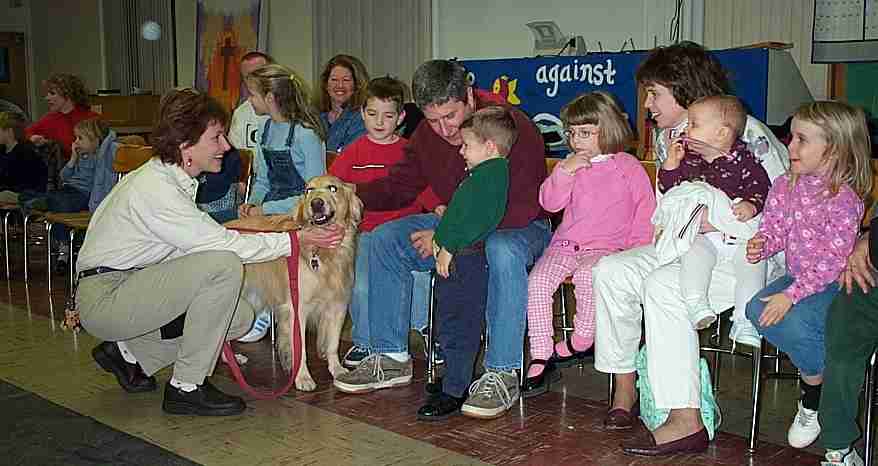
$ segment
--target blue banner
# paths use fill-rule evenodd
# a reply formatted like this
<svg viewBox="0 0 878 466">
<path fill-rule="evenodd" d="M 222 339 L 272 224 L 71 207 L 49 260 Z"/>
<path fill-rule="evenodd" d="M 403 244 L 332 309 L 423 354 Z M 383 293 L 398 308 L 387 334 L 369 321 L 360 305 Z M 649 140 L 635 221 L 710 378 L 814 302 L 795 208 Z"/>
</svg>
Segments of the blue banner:
<svg viewBox="0 0 878 466">
<path fill-rule="evenodd" d="M 647 52 L 591 53 L 585 56 L 476 60 L 461 60 L 470 74 L 470 80 L 476 87 L 500 95 L 508 103 L 519 107 L 532 118 L 543 134 L 548 150 L 553 154 L 566 154 L 567 148 L 559 115 L 561 107 L 583 93 L 600 90 L 613 94 L 620 102 L 628 115 L 632 128 L 636 128 L 637 100 L 636 70 Z M 729 72 L 734 90 L 755 117 L 764 120 L 766 112 L 766 92 L 768 57 L 766 49 L 746 49 L 712 52 Z"/>
</svg>

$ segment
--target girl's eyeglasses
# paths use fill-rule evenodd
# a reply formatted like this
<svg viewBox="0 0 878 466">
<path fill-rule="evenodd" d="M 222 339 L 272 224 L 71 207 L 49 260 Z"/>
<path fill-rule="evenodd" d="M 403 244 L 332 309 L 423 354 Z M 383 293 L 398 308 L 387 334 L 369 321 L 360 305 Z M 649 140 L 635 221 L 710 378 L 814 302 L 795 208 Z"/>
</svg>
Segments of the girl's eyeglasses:
<svg viewBox="0 0 878 466">
<path fill-rule="evenodd" d="M 571 140 L 575 138 L 584 139 L 589 139 L 593 137 L 597 137 L 599 133 L 599 130 L 590 130 L 582 128 L 575 128 L 571 129 L 566 129 L 563 133 L 567 140 Z"/>
</svg>

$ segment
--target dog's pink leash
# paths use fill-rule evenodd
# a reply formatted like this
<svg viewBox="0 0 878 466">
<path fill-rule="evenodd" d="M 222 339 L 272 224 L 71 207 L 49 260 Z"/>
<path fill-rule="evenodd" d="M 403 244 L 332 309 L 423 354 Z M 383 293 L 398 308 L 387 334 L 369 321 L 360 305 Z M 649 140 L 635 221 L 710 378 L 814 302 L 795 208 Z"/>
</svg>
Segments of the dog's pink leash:
<svg viewBox="0 0 878 466">
<path fill-rule="evenodd" d="M 298 238 L 295 231 L 289 232 L 291 244 L 291 253 L 287 260 L 290 287 L 291 303 L 291 313 L 293 317 L 290 321 L 291 331 L 292 358 L 290 376 L 285 386 L 275 391 L 266 392 L 258 390 L 248 384 L 241 371 L 229 342 L 227 340 L 223 345 L 222 350 L 228 365 L 236 381 L 243 390 L 255 398 L 262 400 L 271 400 L 279 398 L 288 392 L 293 385 L 300 365 L 302 350 L 302 344 L 300 330 L 299 314 L 296 310 L 299 298 L 298 279 L 298 268 L 299 246 Z M 259 232 L 258 230 L 242 229 L 235 229 L 244 232 Z"/>
</svg>

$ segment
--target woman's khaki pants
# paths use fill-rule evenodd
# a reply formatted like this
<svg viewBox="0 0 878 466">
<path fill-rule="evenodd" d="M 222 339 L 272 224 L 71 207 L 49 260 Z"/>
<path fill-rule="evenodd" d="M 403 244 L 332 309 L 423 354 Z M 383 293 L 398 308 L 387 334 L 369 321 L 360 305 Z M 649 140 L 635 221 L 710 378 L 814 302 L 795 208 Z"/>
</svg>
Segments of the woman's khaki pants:
<svg viewBox="0 0 878 466">
<path fill-rule="evenodd" d="M 223 342 L 240 337 L 250 329 L 254 314 L 251 305 L 240 298 L 243 279 L 243 265 L 236 254 L 222 250 L 195 253 L 136 271 L 111 272 L 82 278 L 77 289 L 76 299 L 83 327 L 91 334 L 106 341 L 124 341 L 149 376 L 173 363 L 174 369 L 173 375 L 178 381 L 201 385 L 205 377 L 212 374 Z M 184 313 L 186 317 L 182 337 L 163 340 L 159 329 Z"/>
</svg>

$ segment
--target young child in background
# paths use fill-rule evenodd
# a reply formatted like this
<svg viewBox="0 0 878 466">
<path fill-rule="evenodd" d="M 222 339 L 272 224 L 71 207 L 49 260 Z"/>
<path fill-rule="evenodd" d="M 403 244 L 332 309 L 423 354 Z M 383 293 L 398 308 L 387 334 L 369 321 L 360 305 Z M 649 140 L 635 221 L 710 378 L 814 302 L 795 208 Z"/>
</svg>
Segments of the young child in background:
<svg viewBox="0 0 878 466">
<path fill-rule="evenodd" d="M 0 190 L 0 202 L 14 204 L 18 203 L 20 193 L 29 193 L 33 195 L 44 195 L 47 182 L 47 166 L 37 153 L 33 145 L 24 138 L 25 119 L 21 114 L 12 112 L 0 112 L 0 146 L 4 146 L 0 158 Z"/>
<path fill-rule="evenodd" d="M 260 215 L 289 213 L 296 207 L 307 183 L 312 178 L 326 173 L 325 150 L 324 144 L 325 136 L 318 114 L 309 106 L 307 88 L 303 80 L 287 67 L 275 63 L 255 69 L 246 79 L 246 84 L 251 94 L 249 98 L 257 115 L 271 115 L 259 135 L 260 145 L 256 148 L 254 168 L 256 172 L 249 203 L 242 205 L 239 211 L 241 217 Z"/>
<path fill-rule="evenodd" d="M 221 224 L 238 218 L 238 209 L 245 195 L 244 188 L 240 181 L 242 169 L 241 155 L 238 149 L 232 148 L 223 155 L 222 167 L 219 173 L 206 172 L 199 176 L 200 181 L 196 197 L 196 204 L 200 210 L 205 212 L 218 223 Z"/>
<path fill-rule="evenodd" d="M 437 276 L 435 287 L 438 310 L 438 338 L 445 355 L 446 367 L 441 393 L 431 397 L 417 412 L 420 420 L 440 420 L 459 412 L 464 403 L 472 379 L 475 359 L 479 350 L 487 297 L 488 279 L 487 261 L 484 248 L 484 239 L 496 229 L 505 214 L 508 196 L 509 172 L 506 156 L 517 138 L 518 132 L 512 115 L 506 107 L 492 106 L 476 111 L 461 123 L 460 130 L 463 140 L 460 152 L 466 163 L 468 174 L 456 189 L 435 231 L 433 245 Z M 479 418 L 489 418 L 498 416 L 467 405 L 463 414 Z"/>
<path fill-rule="evenodd" d="M 251 191 L 249 202 L 240 206 L 238 210 L 239 217 L 291 213 L 296 207 L 304 192 L 306 182 L 312 178 L 326 173 L 325 136 L 318 114 L 309 106 L 307 88 L 303 80 L 287 67 L 275 64 L 269 64 L 256 69 L 244 79 L 250 94 L 249 99 L 257 115 L 271 115 L 259 135 L 260 143 L 256 148 L 254 162 L 255 177 Z M 270 313 L 263 309 L 256 317 L 252 330 L 237 341 L 244 342 L 254 342 L 265 336 L 270 324 Z"/>
<path fill-rule="evenodd" d="M 404 157 L 404 150 L 407 140 L 396 134 L 396 127 L 404 119 L 405 85 L 395 78 L 383 77 L 371 80 L 367 87 L 365 104 L 361 111 L 367 133 L 347 146 L 329 168 L 329 173 L 349 183 L 364 183 L 385 177 L 389 174 L 390 168 Z M 352 325 L 351 335 L 354 346 L 345 355 L 343 362 L 347 367 L 355 367 L 371 353 L 368 308 L 369 258 L 371 231 L 382 224 L 396 219 L 434 209 L 440 202 L 428 188 L 412 205 L 402 209 L 390 211 L 365 211 L 359 228 L 354 289 L 350 310 Z M 417 286 L 417 281 L 413 292 L 423 294 L 423 286 Z M 413 299 L 412 306 L 416 305 L 417 300 Z"/>
<path fill-rule="evenodd" d="M 788 431 L 788 443 L 795 448 L 805 448 L 820 435 L 818 409 L 823 379 L 825 352 L 824 336 L 828 309 L 839 289 L 838 279 L 856 242 L 864 207 L 862 199 L 870 192 L 872 181 L 868 132 L 864 112 L 839 102 L 815 102 L 801 106 L 794 115 L 790 151 L 791 171 L 775 181 L 768 195 L 759 232 L 747 243 L 747 259 L 752 263 L 765 260 L 782 250 L 786 252 L 787 273 L 756 294 L 747 306 L 746 315 L 768 341 L 787 354 L 801 373 L 801 395 L 796 416 Z"/>
<path fill-rule="evenodd" d="M 603 256 L 634 247 L 649 244 L 653 237 L 653 227 L 650 220 L 656 205 L 652 185 L 645 170 L 637 159 L 623 150 L 632 137 L 632 132 L 623 111 L 611 95 L 599 91 L 581 95 L 562 108 L 561 117 L 572 153 L 558 164 L 540 188 L 540 203 L 549 213 L 564 210 L 563 219 L 546 250 L 531 271 L 528 281 L 528 306 L 527 313 L 531 360 L 522 393 L 526 398 L 548 391 L 547 374 L 557 365 L 565 367 L 580 359 L 594 343 L 595 323 L 595 307 L 592 289 L 592 267 Z M 552 297 L 559 285 L 572 274 L 577 307 L 572 338 L 553 345 Z"/>
<path fill-rule="evenodd" d="M 702 181 L 722 191 L 734 204 L 732 211 L 738 222 L 747 222 L 762 212 L 771 183 L 766 171 L 741 139 L 747 122 L 747 112 L 737 97 L 725 95 L 704 97 L 693 102 L 688 109 L 688 127 L 684 136 L 676 139 L 670 145 L 667 158 L 662 164 L 658 174 L 658 190 L 664 193 L 686 181 Z M 689 250 L 681 256 L 680 285 L 683 298 L 687 304 L 691 324 L 698 331 L 711 325 L 717 318 L 707 299 L 712 271 L 720 256 L 732 257 L 735 265 L 735 307 L 733 312 L 731 333 L 734 341 L 754 346 L 759 346 L 759 335 L 744 315 L 747 303 L 765 284 L 767 268 L 765 262 L 750 265 L 745 258 L 745 247 L 729 235 L 716 231 L 697 234 Z"/>
<path fill-rule="evenodd" d="M 88 210 L 93 213 L 102 201 L 110 192 L 115 185 L 118 179 L 117 173 L 113 170 L 113 163 L 119 147 L 116 135 L 105 123 L 97 119 L 92 119 L 81 122 L 83 132 L 90 137 L 99 137 L 100 142 L 95 154 L 96 158 L 93 182 L 89 198 Z"/>
</svg>

